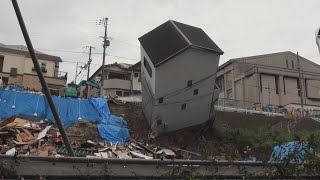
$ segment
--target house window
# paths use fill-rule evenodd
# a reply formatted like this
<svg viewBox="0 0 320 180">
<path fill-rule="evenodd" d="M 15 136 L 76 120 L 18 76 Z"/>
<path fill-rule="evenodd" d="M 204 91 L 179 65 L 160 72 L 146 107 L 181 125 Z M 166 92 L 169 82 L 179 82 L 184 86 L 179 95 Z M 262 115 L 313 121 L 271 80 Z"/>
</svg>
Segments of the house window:
<svg viewBox="0 0 320 180">
<path fill-rule="evenodd" d="M 217 77 L 216 81 L 216 85 L 222 90 L 224 90 L 224 77 L 222 76 L 218 76 L 220 77 Z"/>
<path fill-rule="evenodd" d="M 118 96 L 122 96 L 122 91 L 116 91 L 116 95 Z"/>
<path fill-rule="evenodd" d="M 125 96 L 129 96 L 131 94 L 128 92 L 124 92 L 123 95 Z"/>
<path fill-rule="evenodd" d="M 46 63 L 41 63 L 41 68 L 42 72 L 47 72 L 46 65 Z"/>
<path fill-rule="evenodd" d="M 259 78 L 260 82 L 260 90 L 262 93 L 262 82 L 261 73 Z"/>
<path fill-rule="evenodd" d="M 11 68 L 10 73 L 11 76 L 17 76 L 17 68 Z"/>
<path fill-rule="evenodd" d="M 0 72 L 3 72 L 3 66 L 4 60 L 4 56 L 0 56 Z"/>
<path fill-rule="evenodd" d="M 196 95 L 198 95 L 198 89 L 195 89 L 193 94 Z"/>
<path fill-rule="evenodd" d="M 158 104 L 163 103 L 163 97 L 159 98 L 158 102 L 160 103 Z"/>
<path fill-rule="evenodd" d="M 134 73 L 134 77 L 139 77 L 139 73 Z"/>
<path fill-rule="evenodd" d="M 275 76 L 275 82 L 276 94 L 279 94 L 279 76 Z"/>
<path fill-rule="evenodd" d="M 125 80 L 126 79 L 126 75 L 124 74 L 112 72 L 109 72 L 109 78 L 107 79 L 124 79 Z"/>
<path fill-rule="evenodd" d="M 286 60 L 286 67 L 289 68 L 288 64 L 288 60 Z"/>
<path fill-rule="evenodd" d="M 148 73 L 151 78 L 152 76 L 152 71 L 151 67 L 145 57 L 144 58 L 144 66 Z"/>
<path fill-rule="evenodd" d="M 286 90 L 285 81 L 285 77 L 283 77 L 283 84 L 284 94 L 286 94 Z"/>
<path fill-rule="evenodd" d="M 186 108 L 186 104 L 185 103 L 181 105 L 181 110 L 185 110 Z"/>
<path fill-rule="evenodd" d="M 292 62 L 292 67 L 294 70 L 294 61 L 290 61 Z"/>
<path fill-rule="evenodd" d="M 192 80 L 188 80 L 190 81 L 187 81 L 187 87 L 191 87 L 192 85 Z"/>
</svg>

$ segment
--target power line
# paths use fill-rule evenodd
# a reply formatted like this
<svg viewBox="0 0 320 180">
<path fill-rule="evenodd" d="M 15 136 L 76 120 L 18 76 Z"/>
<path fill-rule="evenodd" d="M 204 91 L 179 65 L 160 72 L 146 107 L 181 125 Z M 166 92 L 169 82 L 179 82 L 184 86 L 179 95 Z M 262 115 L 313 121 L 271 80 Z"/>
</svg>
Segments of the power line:
<svg viewBox="0 0 320 180">
<path fill-rule="evenodd" d="M 86 54 L 85 52 L 77 51 L 68 50 L 64 50 L 48 49 L 40 49 L 38 50 L 53 51 L 58 52 L 73 53 L 82 54 Z M 108 54 L 106 52 L 106 56 L 108 56 L 124 59 L 136 61 L 141 61 L 138 59 L 136 59 L 123 56 Z M 98 53 L 93 53 L 91 54 L 99 55 L 103 55 L 103 53 L 100 53 L 96 52 Z"/>
</svg>

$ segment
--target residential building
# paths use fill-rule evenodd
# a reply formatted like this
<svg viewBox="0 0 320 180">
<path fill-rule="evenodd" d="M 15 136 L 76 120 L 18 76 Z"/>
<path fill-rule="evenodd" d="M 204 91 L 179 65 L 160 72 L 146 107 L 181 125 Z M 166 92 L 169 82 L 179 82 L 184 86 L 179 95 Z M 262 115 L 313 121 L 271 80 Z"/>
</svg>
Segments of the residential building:
<svg viewBox="0 0 320 180">
<path fill-rule="evenodd" d="M 141 70 L 142 92 L 142 105 L 143 111 L 153 131 L 160 133 L 171 131 L 203 123 L 209 120 L 212 103 L 215 78 L 220 56 L 223 52 L 210 38 L 202 29 L 175 21 L 169 20 L 141 37 L 139 39 L 141 46 Z"/>
<path fill-rule="evenodd" d="M 105 67 L 104 71 L 105 75 L 104 82 L 104 86 L 103 90 L 105 95 L 113 97 L 116 96 L 128 96 L 134 94 L 140 94 L 141 92 L 140 71 L 140 62 L 133 64 L 135 65 L 123 63 L 119 63 L 115 62 L 117 63 L 110 64 L 103 66 Z M 101 74 L 102 66 L 88 79 L 101 83 Z M 90 96 L 95 94 L 97 93 L 93 90 L 89 90 L 90 94 L 89 93 Z"/>
<path fill-rule="evenodd" d="M 308 107 L 319 108 L 316 106 L 320 106 L 320 66 L 317 64 L 305 58 L 291 52 L 288 51 L 262 55 L 238 58 L 229 60 L 218 68 L 216 83 L 220 88 L 220 98 L 234 99 L 244 101 L 256 103 L 269 104 L 280 106 L 288 106 L 301 107 L 301 92 L 302 92 L 303 104 Z M 299 65 L 301 70 L 301 75 L 302 91 L 298 90 L 300 89 L 299 78 Z"/>
<path fill-rule="evenodd" d="M 32 88 L 30 89 L 41 90 L 41 85 L 28 50 L 27 47 L 20 45 L 8 45 L 0 44 L 0 77 L 2 77 L 3 83 L 6 85 L 13 83 L 17 85 Z M 37 51 L 36 52 L 37 56 L 44 76 L 49 88 L 53 90 L 59 89 L 61 87 L 66 85 L 67 77 L 67 73 L 59 71 L 59 65 L 62 61 L 60 57 L 50 55 Z"/>
</svg>

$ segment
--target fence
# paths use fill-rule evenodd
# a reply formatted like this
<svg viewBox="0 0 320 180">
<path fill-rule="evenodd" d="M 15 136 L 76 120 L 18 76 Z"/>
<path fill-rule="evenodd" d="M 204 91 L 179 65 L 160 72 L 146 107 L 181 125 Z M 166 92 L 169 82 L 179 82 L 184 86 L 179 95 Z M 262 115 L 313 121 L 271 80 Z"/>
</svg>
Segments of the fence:
<svg viewBox="0 0 320 180">
<path fill-rule="evenodd" d="M 275 105 L 259 103 L 238 100 L 232 99 L 221 98 L 216 101 L 215 105 L 215 109 L 219 111 L 227 111 L 240 112 L 253 113 L 257 113 L 269 115 L 275 115 L 282 116 L 287 119 L 295 119 L 293 120 L 299 119 L 303 117 L 309 117 L 319 122 L 320 122 L 320 110 L 301 108 L 284 107 L 280 107 Z"/>
</svg>

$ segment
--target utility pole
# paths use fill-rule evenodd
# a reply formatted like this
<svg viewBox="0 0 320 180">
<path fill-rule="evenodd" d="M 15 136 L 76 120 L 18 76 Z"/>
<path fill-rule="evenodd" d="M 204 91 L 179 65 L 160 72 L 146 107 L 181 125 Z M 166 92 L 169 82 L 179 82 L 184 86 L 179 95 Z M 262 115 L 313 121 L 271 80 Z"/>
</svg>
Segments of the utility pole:
<svg viewBox="0 0 320 180">
<path fill-rule="evenodd" d="M 297 59 L 298 65 L 299 81 L 299 91 L 300 95 L 301 107 L 301 113 L 304 118 L 304 98 L 303 100 L 304 96 L 303 98 L 304 94 L 303 87 L 302 78 L 301 69 L 299 55 L 297 51 Z"/>
<path fill-rule="evenodd" d="M 43 90 L 48 103 L 53 115 L 58 128 L 69 155 L 74 156 L 75 155 L 70 143 L 69 142 L 67 135 L 64 128 L 61 120 L 53 102 L 48 86 L 42 73 L 40 65 L 34 49 L 29 35 L 22 16 L 17 0 L 12 0 L 12 2 L 18 21 L 23 35 L 30 54 L 32 60 L 38 76 Z"/>
<path fill-rule="evenodd" d="M 90 65 L 92 61 L 91 56 L 92 49 L 96 49 L 95 48 L 91 46 L 87 46 L 85 47 L 89 47 L 89 57 L 87 65 L 87 81 L 86 85 L 87 93 L 87 98 L 89 98 L 89 87 L 88 83 L 90 75 Z"/>
<path fill-rule="evenodd" d="M 110 42 L 107 38 L 107 26 L 108 18 L 106 17 L 102 20 L 98 20 L 96 24 L 98 25 L 102 25 L 103 24 L 105 29 L 104 33 L 103 42 L 103 57 L 102 68 L 101 72 L 102 70 L 101 80 L 102 92 L 100 94 L 101 97 L 105 96 L 104 95 L 104 75 L 105 77 L 104 70 L 105 62 L 106 50 L 107 46 L 111 45 L 110 44 Z"/>
<path fill-rule="evenodd" d="M 77 61 L 76 67 L 76 71 L 74 83 L 77 84 L 76 81 L 76 79 L 78 75 L 78 63 Z"/>
</svg>

